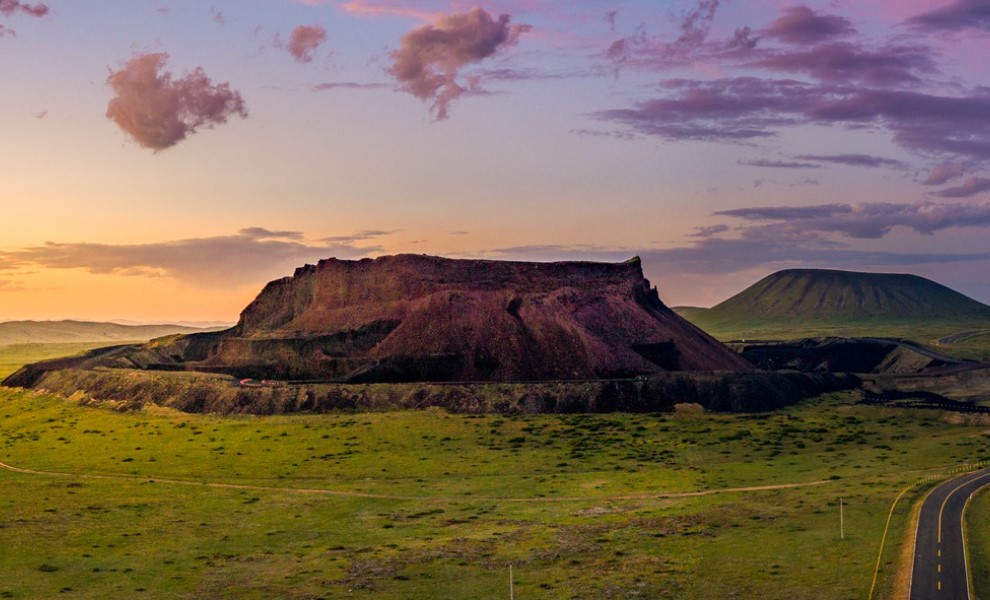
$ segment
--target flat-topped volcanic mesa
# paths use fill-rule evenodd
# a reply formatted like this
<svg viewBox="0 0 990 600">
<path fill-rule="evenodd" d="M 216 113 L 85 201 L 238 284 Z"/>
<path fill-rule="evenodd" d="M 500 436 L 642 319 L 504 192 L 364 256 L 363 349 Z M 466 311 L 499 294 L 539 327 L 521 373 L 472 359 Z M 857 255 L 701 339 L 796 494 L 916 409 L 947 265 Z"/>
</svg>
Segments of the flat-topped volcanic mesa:
<svg viewBox="0 0 990 600">
<path fill-rule="evenodd" d="M 131 358 L 141 367 L 219 371 L 254 378 L 362 382 L 455 381 L 523 381 L 630 377 L 677 370 L 747 371 L 753 368 L 744 359 L 668 309 L 643 275 L 638 257 L 623 263 L 562 262 L 542 263 L 450 259 L 419 255 L 400 255 L 354 261 L 331 259 L 297 269 L 293 276 L 271 282 L 242 313 L 237 326 L 218 334 L 184 336 L 167 345 L 148 345 Z"/>
</svg>

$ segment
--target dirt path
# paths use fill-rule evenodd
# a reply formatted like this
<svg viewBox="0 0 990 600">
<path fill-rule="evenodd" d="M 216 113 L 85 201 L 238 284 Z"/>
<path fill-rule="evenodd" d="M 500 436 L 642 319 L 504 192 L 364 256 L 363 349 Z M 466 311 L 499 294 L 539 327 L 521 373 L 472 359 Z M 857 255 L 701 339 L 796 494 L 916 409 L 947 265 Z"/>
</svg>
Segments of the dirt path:
<svg viewBox="0 0 990 600">
<path fill-rule="evenodd" d="M 315 488 L 305 488 L 278 486 L 269 486 L 203 481 L 134 475 L 112 474 L 74 473 L 38 470 L 18 467 L 0 461 L 0 468 L 15 473 L 35 476 L 143 482 L 150 483 L 206 487 L 210 488 L 311 494 L 355 498 L 422 501 L 464 501 L 530 503 L 577 502 L 591 502 L 685 498 L 724 494 L 756 492 L 800 488 L 835 483 L 835 480 L 820 480 L 794 483 L 712 489 L 682 492 L 659 492 L 606 496 L 570 496 L 523 498 L 501 497 L 484 497 L 471 495 L 457 496 L 420 496 L 398 495 Z"/>
</svg>

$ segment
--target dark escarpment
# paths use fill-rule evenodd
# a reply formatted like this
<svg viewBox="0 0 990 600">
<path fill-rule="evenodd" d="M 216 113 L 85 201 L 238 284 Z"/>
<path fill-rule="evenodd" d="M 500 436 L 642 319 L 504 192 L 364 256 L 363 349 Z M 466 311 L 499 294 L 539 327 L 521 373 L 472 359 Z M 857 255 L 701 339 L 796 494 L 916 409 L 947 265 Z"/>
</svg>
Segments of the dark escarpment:
<svg viewBox="0 0 990 600">
<path fill-rule="evenodd" d="M 749 370 L 747 362 L 669 310 L 643 276 L 638 258 L 624 263 L 561 262 L 541 263 L 448 259 L 415 254 L 351 261 L 331 259 L 297 269 L 293 276 L 271 282 L 243 312 L 237 325 L 223 336 L 194 367 L 253 377 L 364 382 L 449 381 L 531 381 L 618 378 L 681 370 Z"/>
<path fill-rule="evenodd" d="M 236 326 L 223 332 L 162 339 L 87 361 L 87 366 L 204 371 L 259 379 L 368 383 L 444 381 L 477 382 L 517 382 L 630 378 L 674 371 L 750 371 L 754 368 L 744 359 L 671 311 L 643 276 L 639 258 L 621 263 L 566 262 L 544 263 L 449 259 L 422 255 L 401 255 L 354 261 L 331 259 L 297 269 L 293 276 L 270 282 L 242 313 Z M 37 378 L 46 366 L 38 364 L 11 378 L 15 384 Z"/>
</svg>

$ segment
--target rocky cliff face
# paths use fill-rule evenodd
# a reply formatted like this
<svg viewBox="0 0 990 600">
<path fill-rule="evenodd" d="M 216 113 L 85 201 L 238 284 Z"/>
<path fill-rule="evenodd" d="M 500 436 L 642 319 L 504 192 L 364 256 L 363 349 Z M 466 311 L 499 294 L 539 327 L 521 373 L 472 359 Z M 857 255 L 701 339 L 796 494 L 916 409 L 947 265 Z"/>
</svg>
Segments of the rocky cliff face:
<svg viewBox="0 0 990 600">
<path fill-rule="evenodd" d="M 219 336 L 205 355 L 186 357 L 187 368 L 225 371 L 248 376 L 284 379 L 329 379 L 354 382 L 413 381 L 522 381 L 629 377 L 667 371 L 690 370 L 744 371 L 752 368 L 746 361 L 669 310 L 643 276 L 639 259 L 616 264 L 583 262 L 541 263 L 449 259 L 418 255 L 402 255 L 352 261 L 331 259 L 297 269 L 293 276 L 271 282 L 243 312 L 237 326 Z"/>
</svg>

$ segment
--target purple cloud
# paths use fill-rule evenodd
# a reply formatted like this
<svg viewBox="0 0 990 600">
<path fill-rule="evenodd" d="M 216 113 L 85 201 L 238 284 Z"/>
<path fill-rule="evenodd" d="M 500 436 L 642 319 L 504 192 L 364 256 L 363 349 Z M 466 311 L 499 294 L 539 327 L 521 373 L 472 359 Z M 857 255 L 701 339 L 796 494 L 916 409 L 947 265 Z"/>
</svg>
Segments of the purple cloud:
<svg viewBox="0 0 990 600">
<path fill-rule="evenodd" d="M 853 166 L 872 168 L 888 167 L 893 168 L 905 168 L 907 165 L 901 161 L 868 155 L 860 154 L 840 154 L 836 155 L 800 155 L 795 158 L 802 160 L 806 160 Z"/>
<path fill-rule="evenodd" d="M 326 41 L 327 35 L 326 29 L 322 26 L 310 26 L 300 25 L 292 30 L 289 41 L 286 47 L 290 54 L 294 57 L 297 62 L 304 63 L 308 63 L 312 61 L 312 54 L 320 45 Z"/>
<path fill-rule="evenodd" d="M 312 90 L 319 92 L 339 89 L 358 90 L 383 89 L 387 89 L 392 87 L 386 84 L 378 83 L 339 82 L 323 82 L 325 83 L 316 84 L 311 87 Z"/>
<path fill-rule="evenodd" d="M 839 214 L 852 213 L 852 207 L 847 204 L 827 204 L 800 207 L 788 206 L 756 207 L 735 209 L 715 212 L 715 215 L 729 216 L 747 220 L 768 221 L 775 221 L 829 217 Z"/>
<path fill-rule="evenodd" d="M 848 19 L 839 16 L 818 14 L 806 6 L 796 6 L 784 9 L 784 14 L 773 22 L 761 32 L 764 36 L 792 44 L 812 45 L 825 41 L 831 38 L 850 35 L 857 31 Z"/>
<path fill-rule="evenodd" d="M 667 49 L 672 54 L 684 54 L 704 43 L 710 30 L 721 0 L 697 0 L 696 6 L 683 17 L 680 26 L 680 35 Z"/>
<path fill-rule="evenodd" d="M 806 162 L 786 161 L 782 161 L 762 159 L 747 161 L 740 161 L 739 164 L 748 166 L 752 166 L 764 168 L 801 169 L 809 168 L 816 169 L 822 168 L 821 165 Z"/>
<path fill-rule="evenodd" d="M 743 141 L 774 136 L 777 129 L 804 124 L 841 125 L 849 127 L 882 126 L 891 131 L 895 142 L 912 151 L 930 154 L 950 154 L 985 160 L 990 159 L 990 94 L 982 89 L 964 96 L 940 96 L 912 91 L 882 90 L 848 86 L 815 84 L 785 79 L 764 79 L 752 77 L 739 77 L 703 81 L 676 79 L 662 82 L 661 87 L 667 96 L 642 102 L 632 108 L 601 111 L 594 115 L 600 119 L 624 125 L 640 133 L 678 140 Z"/>
<path fill-rule="evenodd" d="M 467 65 L 480 62 L 502 50 L 516 44 L 521 34 L 532 29 L 529 25 L 522 24 L 510 25 L 511 16 L 502 13 L 496 21 L 485 10 L 475 7 L 468 12 L 443 16 L 433 23 L 411 31 L 402 37 L 400 48 L 390 53 L 393 63 L 388 72 L 402 84 L 404 90 L 423 100 L 433 100 L 432 109 L 439 120 L 447 118 L 450 104 L 469 90 L 457 82 L 459 71 Z"/>
<path fill-rule="evenodd" d="M 766 51 L 748 65 L 767 69 L 772 71 L 807 74 L 823 82 L 841 83 L 858 82 L 879 86 L 902 85 L 916 85 L 922 83 L 921 74 L 937 72 L 931 48 L 922 45 L 892 44 L 873 50 L 856 43 L 842 42 L 816 45 L 806 50 Z"/>
<path fill-rule="evenodd" d="M 720 225 L 696 227 L 695 232 L 689 235 L 690 237 L 709 238 L 718 234 L 726 232 L 730 229 L 727 225 L 719 224 Z"/>
<path fill-rule="evenodd" d="M 619 12 L 615 10 L 611 10 L 606 12 L 603 16 L 603 20 L 608 23 L 611 31 L 615 33 L 616 23 L 616 19 Z"/>
<path fill-rule="evenodd" d="M 923 182 L 924 185 L 943 185 L 949 181 L 965 174 L 967 169 L 965 165 L 958 163 L 941 163 L 935 167 L 929 175 Z"/>
<path fill-rule="evenodd" d="M 990 5 L 984 0 L 956 0 L 950 4 L 921 14 L 906 21 L 915 26 L 956 31 L 970 28 L 990 30 Z"/>
<path fill-rule="evenodd" d="M 896 227 L 904 227 L 923 234 L 931 234 L 940 230 L 959 227 L 990 227 L 990 201 L 982 203 L 941 204 L 926 201 L 919 203 L 880 203 L 836 204 L 805 207 L 785 207 L 745 208 L 716 212 L 720 216 L 729 216 L 751 221 L 778 221 L 755 231 L 762 232 L 771 227 L 774 236 L 785 235 L 800 237 L 815 233 L 836 233 L 855 238 L 874 239 L 883 237 Z"/>
<path fill-rule="evenodd" d="M 750 27 L 739 27 L 730 40 L 708 41 L 710 31 L 721 0 L 698 0 L 692 9 L 682 16 L 678 29 L 678 37 L 673 41 L 666 41 L 657 36 L 649 35 L 642 24 L 632 34 L 613 41 L 602 54 L 616 73 L 625 66 L 649 69 L 667 69 L 684 65 L 700 60 L 720 60 L 745 56 L 754 49 L 758 41 Z"/>
<path fill-rule="evenodd" d="M 136 55 L 121 68 L 108 76 L 107 83 L 116 94 L 108 104 L 106 116 L 112 120 L 141 146 L 157 152 L 173 146 L 202 127 L 210 127 L 227 122 L 228 117 L 235 115 L 246 117 L 247 113 L 243 100 L 238 92 L 231 90 L 228 83 L 214 84 L 202 69 L 198 68 L 178 79 L 173 79 L 172 74 L 164 69 L 169 55 L 162 53 Z"/>
<path fill-rule="evenodd" d="M 969 177 L 962 184 L 956 187 L 949 188 L 932 193 L 935 196 L 946 198 L 952 198 L 971 197 L 985 191 L 990 190 L 990 179 L 981 177 Z"/>
<path fill-rule="evenodd" d="M 661 87 L 674 96 L 641 102 L 635 108 L 607 110 L 595 114 L 600 119 L 622 123 L 644 134 L 655 135 L 674 140 L 709 140 L 738 141 L 775 135 L 771 128 L 797 124 L 794 108 L 812 101 L 810 86 L 793 80 L 765 80 L 750 76 L 710 81 L 675 79 L 662 82 Z"/>
</svg>

